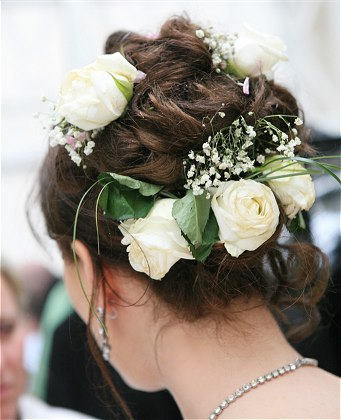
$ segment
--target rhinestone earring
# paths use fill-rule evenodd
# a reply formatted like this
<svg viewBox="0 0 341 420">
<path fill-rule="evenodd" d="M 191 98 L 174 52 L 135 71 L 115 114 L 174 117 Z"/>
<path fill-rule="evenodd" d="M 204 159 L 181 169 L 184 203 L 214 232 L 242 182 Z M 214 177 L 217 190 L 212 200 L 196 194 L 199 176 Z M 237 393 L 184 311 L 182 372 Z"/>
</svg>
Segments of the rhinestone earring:
<svg viewBox="0 0 341 420">
<path fill-rule="evenodd" d="M 102 338 L 102 345 L 101 347 L 103 359 L 108 362 L 110 358 L 110 346 L 108 341 L 108 337 L 105 331 L 101 325 L 99 329 L 99 334 Z M 97 307 L 97 312 L 104 326 L 105 319 L 104 321 L 104 308 L 102 307 Z"/>
</svg>

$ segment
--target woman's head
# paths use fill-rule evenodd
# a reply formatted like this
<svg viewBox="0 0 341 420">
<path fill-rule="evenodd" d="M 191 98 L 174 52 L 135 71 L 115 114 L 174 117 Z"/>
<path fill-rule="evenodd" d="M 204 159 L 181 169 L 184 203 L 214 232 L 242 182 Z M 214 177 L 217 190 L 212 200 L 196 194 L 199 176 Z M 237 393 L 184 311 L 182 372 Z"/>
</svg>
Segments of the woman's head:
<svg viewBox="0 0 341 420">
<path fill-rule="evenodd" d="M 84 193 L 96 180 L 100 172 L 113 172 L 167 187 L 170 193 L 184 195 L 184 183 L 183 160 L 190 150 L 200 150 L 210 133 L 210 127 L 203 127 L 203 117 L 212 117 L 219 108 L 226 116 L 213 121 L 215 131 L 231 123 L 242 114 L 247 121 L 274 114 L 299 115 L 299 109 L 295 98 L 283 87 L 261 76 L 250 78 L 250 95 L 245 95 L 241 87 L 232 79 L 215 71 L 207 45 L 194 33 L 199 27 L 184 17 L 175 17 L 165 22 L 156 38 L 151 39 L 135 33 L 116 32 L 107 39 L 105 53 L 113 53 L 123 48 L 126 58 L 147 76 L 134 87 L 134 93 L 125 115 L 108 125 L 98 136 L 94 150 L 86 159 L 86 169 L 76 166 L 63 148 L 50 149 L 42 165 L 40 179 L 40 191 L 41 203 L 50 236 L 56 240 L 64 256 L 66 283 L 76 308 L 84 319 L 89 315 L 89 306 L 82 294 L 72 256 L 71 243 L 76 209 Z M 86 294 L 94 299 L 94 306 L 106 306 L 108 315 L 113 308 L 118 314 L 115 324 L 116 335 L 112 342 L 112 359 L 128 381 L 135 386 L 150 390 L 159 387 L 154 377 L 146 378 L 153 370 L 148 357 L 152 340 L 146 339 L 146 330 L 151 338 L 156 336 L 165 317 L 190 322 L 206 319 L 227 320 L 230 303 L 239 298 L 253 298 L 261 300 L 281 316 L 283 305 L 295 304 L 308 306 L 313 314 L 311 322 L 299 329 L 289 328 L 288 337 L 297 338 L 307 332 L 318 316 L 315 306 L 325 290 L 328 272 L 324 255 L 314 246 L 306 244 L 280 244 L 278 240 L 283 224 L 283 210 L 275 233 L 255 251 L 247 251 L 238 258 L 231 257 L 222 246 L 216 245 L 204 264 L 194 260 L 179 259 L 161 281 L 152 280 L 131 268 L 125 246 L 121 244 L 122 235 L 117 223 L 99 212 L 98 220 L 100 251 L 98 255 L 95 215 L 96 201 L 100 187 L 90 191 L 79 213 L 76 250 Z M 312 152 L 307 143 L 308 135 L 305 126 L 299 126 L 299 133 L 302 143 L 296 151 L 303 154 Z M 274 119 L 274 124 L 285 130 L 281 121 Z M 134 365 L 128 363 L 134 356 Z"/>
</svg>

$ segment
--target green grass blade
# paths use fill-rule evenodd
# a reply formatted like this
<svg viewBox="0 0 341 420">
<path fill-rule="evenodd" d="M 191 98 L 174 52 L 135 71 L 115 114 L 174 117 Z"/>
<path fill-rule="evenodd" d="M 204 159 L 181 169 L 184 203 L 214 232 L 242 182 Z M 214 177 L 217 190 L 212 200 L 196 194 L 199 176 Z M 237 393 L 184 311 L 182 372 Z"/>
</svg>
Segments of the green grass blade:
<svg viewBox="0 0 341 420">
<path fill-rule="evenodd" d="M 83 203 L 86 197 L 89 193 L 99 182 L 98 180 L 93 184 L 89 188 L 83 195 L 78 205 L 74 221 L 73 233 L 72 248 L 73 257 L 76 271 L 77 275 L 80 285 L 82 291 L 89 305 L 90 310 L 97 319 L 107 336 L 107 331 L 106 327 L 103 322 L 98 315 L 86 293 L 83 282 L 81 276 L 78 263 L 77 255 L 75 249 L 75 244 L 77 231 L 77 227 L 80 210 Z"/>
</svg>

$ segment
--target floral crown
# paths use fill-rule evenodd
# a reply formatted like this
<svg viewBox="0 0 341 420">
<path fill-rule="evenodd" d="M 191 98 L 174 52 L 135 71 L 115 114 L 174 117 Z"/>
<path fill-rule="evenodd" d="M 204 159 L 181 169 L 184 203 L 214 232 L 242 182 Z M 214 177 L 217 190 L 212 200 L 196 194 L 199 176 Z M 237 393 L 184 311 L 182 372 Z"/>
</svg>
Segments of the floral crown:
<svg viewBox="0 0 341 420">
<path fill-rule="evenodd" d="M 277 114 L 258 118 L 251 112 L 241 116 L 215 133 L 212 125 L 214 118 L 225 118 L 223 103 L 212 118 L 206 117 L 201 124 L 205 127 L 210 126 L 212 131 L 198 151 L 191 150 L 183 161 L 186 194 L 181 197 L 174 195 L 163 186 L 153 184 L 111 172 L 103 172 L 83 196 L 77 209 L 74 226 L 73 242 L 76 238 L 78 216 L 86 195 L 97 185 L 101 185 L 96 205 L 96 227 L 98 232 L 98 207 L 102 209 L 104 215 L 119 222 L 118 227 L 123 236 L 122 244 L 127 246 L 130 264 L 136 271 L 145 273 L 153 279 L 160 280 L 179 259 L 197 260 L 203 263 L 207 259 L 216 243 L 224 244 L 226 250 L 232 257 L 237 258 L 246 251 L 254 251 L 273 235 L 279 224 L 280 213 L 278 202 L 284 210 L 289 230 L 304 226 L 302 210 L 309 210 L 315 199 L 315 188 L 310 174 L 328 173 L 341 183 L 333 171 L 339 167 L 320 161 L 332 156 L 321 156 L 310 159 L 296 155 L 296 147 L 301 144 L 298 127 L 304 123 L 298 116 Z M 94 63 L 68 73 L 62 84 L 58 104 L 52 104 L 52 114 L 45 125 L 49 130 L 49 140 L 52 147 L 59 145 L 64 146 L 73 161 L 79 166 L 83 158 L 90 154 L 94 146 L 97 133 L 110 123 L 123 115 L 133 94 L 133 85 L 147 76 L 127 61 L 121 52 L 99 56 Z M 195 34 L 207 45 L 212 55 L 212 63 L 217 72 L 225 74 L 239 84 L 245 95 L 249 95 L 249 77 L 264 74 L 267 78 L 272 77 L 274 67 L 279 60 L 288 60 L 284 54 L 285 46 L 279 38 L 254 31 L 248 25 L 244 25 L 244 32 L 226 35 L 215 32 L 212 28 L 196 30 Z M 280 120 L 283 131 L 274 124 L 276 120 Z M 316 169 L 305 169 L 304 164 L 314 165 Z M 97 250 L 100 254 L 99 234 Z"/>
</svg>

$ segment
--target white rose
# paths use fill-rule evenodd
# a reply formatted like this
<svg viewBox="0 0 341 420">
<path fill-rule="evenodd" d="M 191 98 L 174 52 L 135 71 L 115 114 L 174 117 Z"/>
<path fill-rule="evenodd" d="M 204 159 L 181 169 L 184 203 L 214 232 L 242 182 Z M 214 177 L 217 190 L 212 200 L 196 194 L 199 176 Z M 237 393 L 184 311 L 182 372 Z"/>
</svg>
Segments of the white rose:
<svg viewBox="0 0 341 420">
<path fill-rule="evenodd" d="M 265 34 L 254 30 L 244 22 L 244 31 L 240 33 L 235 43 L 234 50 L 235 52 L 232 59 L 232 67 L 234 67 L 237 74 L 241 76 L 257 76 L 261 74 L 265 74 L 269 77 L 272 77 L 272 70 L 275 64 L 281 60 L 286 62 L 288 59 L 284 52 L 286 48 L 285 44 L 276 36 Z"/>
<path fill-rule="evenodd" d="M 128 102 L 125 96 L 117 86 L 113 77 L 132 86 L 138 74 L 138 70 L 125 59 L 121 53 L 117 52 L 113 54 L 105 54 L 98 57 L 96 61 L 82 68 L 71 70 L 64 79 L 61 86 L 59 99 L 57 105 L 57 111 L 61 115 L 70 123 L 84 130 L 92 130 L 105 126 L 122 115 Z"/>
<path fill-rule="evenodd" d="M 134 219 L 130 219 L 121 223 L 119 228 L 124 236 L 121 243 L 125 245 L 129 245 L 127 249 L 131 266 L 137 271 L 145 273 L 155 280 L 160 280 L 179 259 L 194 259 L 189 250 L 188 243 L 181 234 L 181 231 L 172 215 L 172 209 L 175 199 L 166 199 L 158 199 L 151 210 L 145 218 Z"/>
<path fill-rule="evenodd" d="M 252 180 L 240 179 L 242 180 L 224 182 L 220 185 L 213 196 L 211 205 L 219 226 L 219 235 L 220 241 L 224 243 L 226 249 L 232 256 L 237 257 L 246 250 L 252 251 L 256 249 L 274 234 L 279 221 L 279 209 L 274 195 L 270 188 L 263 184 Z"/>
<path fill-rule="evenodd" d="M 268 184 L 278 198 L 284 209 L 289 219 L 293 219 L 300 210 L 309 210 L 315 201 L 315 190 L 314 185 L 310 174 L 288 177 L 278 178 L 267 181 Z M 269 175 L 269 177 L 285 175 L 290 173 L 304 170 L 304 167 L 300 163 L 295 163 L 285 168 L 281 169 Z M 265 174 L 276 168 L 281 168 L 293 161 L 286 159 L 280 161 L 276 161 L 268 164 L 263 172 Z M 265 162 L 266 163 L 280 155 L 275 155 L 267 158 Z"/>
</svg>

